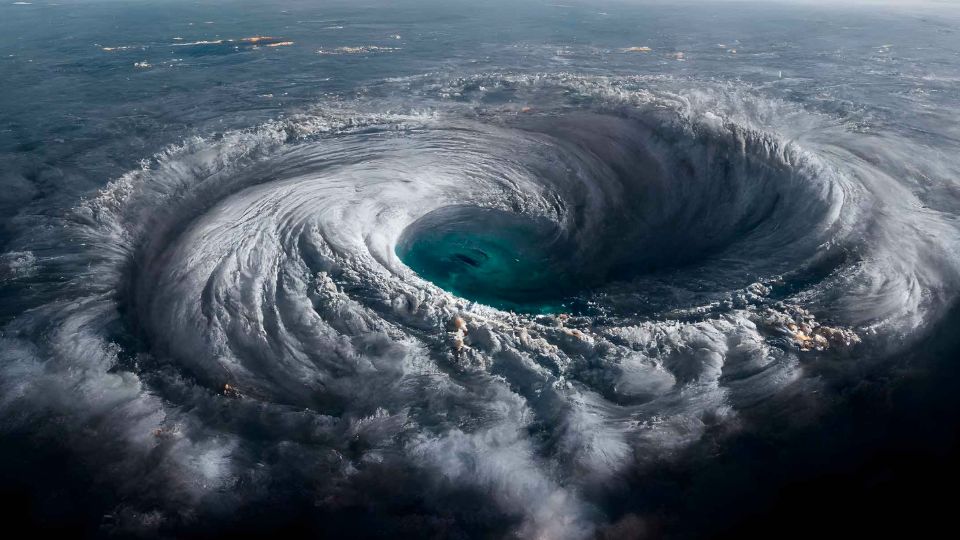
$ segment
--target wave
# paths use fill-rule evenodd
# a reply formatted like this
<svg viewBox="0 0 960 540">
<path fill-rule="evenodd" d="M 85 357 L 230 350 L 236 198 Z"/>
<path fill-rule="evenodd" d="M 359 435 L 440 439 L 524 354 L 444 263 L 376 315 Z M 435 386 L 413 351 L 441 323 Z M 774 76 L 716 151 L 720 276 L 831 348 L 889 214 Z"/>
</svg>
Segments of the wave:
<svg viewBox="0 0 960 540">
<path fill-rule="evenodd" d="M 153 157 L 73 210 L 67 230 L 80 247 L 61 257 L 30 262 L 69 279 L 51 302 L 14 320 L 3 335 L 2 414 L 24 425 L 51 416 L 66 418 L 75 450 L 93 462 L 110 461 L 129 503 L 121 528 L 149 527 L 156 508 L 173 521 L 204 505 L 234 507 L 264 497 L 282 477 L 327 510 L 387 497 L 368 487 L 402 491 L 415 483 L 428 513 L 458 505 L 449 495 L 467 490 L 513 521 L 520 536 L 583 537 L 605 520 L 592 499 L 616 478 L 696 441 L 713 426 L 736 424 L 739 413 L 789 389 L 815 388 L 803 366 L 819 359 L 861 366 L 896 350 L 940 316 L 957 291 L 956 223 L 926 204 L 918 156 L 925 150 L 891 134 L 858 134 L 842 121 L 731 84 L 651 78 L 489 74 L 457 79 L 430 76 L 384 81 L 354 103 L 328 103 L 287 120 L 186 142 Z M 78 435 L 89 424 L 100 430 L 96 441 Z M 122 480 L 133 470 L 142 478 L 135 486 Z"/>
</svg>

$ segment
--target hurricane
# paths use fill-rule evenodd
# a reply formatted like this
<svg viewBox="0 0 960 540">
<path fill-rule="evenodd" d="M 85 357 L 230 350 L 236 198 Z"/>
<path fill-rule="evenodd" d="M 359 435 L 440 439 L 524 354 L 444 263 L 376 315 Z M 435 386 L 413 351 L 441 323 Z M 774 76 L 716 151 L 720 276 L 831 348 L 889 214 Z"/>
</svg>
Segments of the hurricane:
<svg viewBox="0 0 960 540">
<path fill-rule="evenodd" d="M 643 474 L 709 440 L 751 429 L 769 411 L 817 400 L 829 408 L 831 384 L 881 369 L 947 318 L 960 290 L 960 237 L 955 212 L 960 164 L 915 132 L 869 125 L 863 117 L 773 94 L 761 84 L 682 73 L 606 74 L 570 67 L 548 71 L 479 68 L 468 74 L 440 71 L 370 80 L 357 91 L 334 92 L 279 117 L 183 138 L 139 157 L 139 163 L 35 225 L 28 246 L 3 254 L 0 281 L 32 298 L 32 306 L 7 320 L 0 336 L 0 410 L 6 431 L 60 438 L 116 501 L 101 519 L 103 530 L 136 536 L 214 526 L 246 511 L 269 524 L 271 511 L 306 501 L 310 521 L 361 534 L 435 534 L 472 537 L 586 538 L 641 519 L 609 502 L 630 492 Z M 382 47 L 357 51 L 363 54 L 393 54 Z"/>
</svg>

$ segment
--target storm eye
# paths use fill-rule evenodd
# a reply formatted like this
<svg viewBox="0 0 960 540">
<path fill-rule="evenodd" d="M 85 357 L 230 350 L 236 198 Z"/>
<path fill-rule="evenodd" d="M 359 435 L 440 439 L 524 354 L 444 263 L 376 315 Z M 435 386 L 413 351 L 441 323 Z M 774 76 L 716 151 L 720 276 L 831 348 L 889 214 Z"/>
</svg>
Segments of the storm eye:
<svg viewBox="0 0 960 540">
<path fill-rule="evenodd" d="M 546 219 L 520 215 L 500 210 L 465 206 L 452 206 L 431 212 L 408 226 L 397 244 L 396 253 L 405 264 L 424 279 L 458 296 L 499 308 L 541 313 L 562 310 L 561 299 L 575 293 L 582 280 L 576 279 L 577 273 L 568 263 L 571 247 L 557 226 Z"/>
</svg>

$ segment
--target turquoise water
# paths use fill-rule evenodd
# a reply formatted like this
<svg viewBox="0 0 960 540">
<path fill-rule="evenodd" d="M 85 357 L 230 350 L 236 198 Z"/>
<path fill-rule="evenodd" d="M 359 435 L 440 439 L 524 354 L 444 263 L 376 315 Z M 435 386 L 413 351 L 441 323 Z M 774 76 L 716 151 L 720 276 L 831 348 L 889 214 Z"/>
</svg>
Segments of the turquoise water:
<svg viewBox="0 0 960 540">
<path fill-rule="evenodd" d="M 527 313 L 551 313 L 565 311 L 571 307 L 563 300 L 577 291 L 581 284 L 574 269 L 567 266 L 564 259 L 570 250 L 553 224 L 545 220 L 540 221 L 497 210 L 457 207 L 429 214 L 408 227 L 395 250 L 403 262 L 423 278 L 453 294 L 485 305 Z"/>
</svg>

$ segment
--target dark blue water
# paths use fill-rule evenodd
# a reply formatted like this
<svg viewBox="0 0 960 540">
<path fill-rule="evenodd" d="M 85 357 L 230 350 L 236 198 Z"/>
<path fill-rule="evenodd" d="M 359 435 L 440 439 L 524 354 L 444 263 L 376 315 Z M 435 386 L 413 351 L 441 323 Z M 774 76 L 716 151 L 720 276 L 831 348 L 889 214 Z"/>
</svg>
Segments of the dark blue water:
<svg viewBox="0 0 960 540">
<path fill-rule="evenodd" d="M 0 510 L 7 523 L 75 535 L 218 536 L 229 534 L 359 537 L 691 538 L 850 531 L 922 530 L 947 521 L 951 510 L 932 494 L 956 482 L 956 307 L 960 284 L 960 160 L 960 11 L 954 3 L 591 2 L 42 1 L 0 4 Z"/>
</svg>

